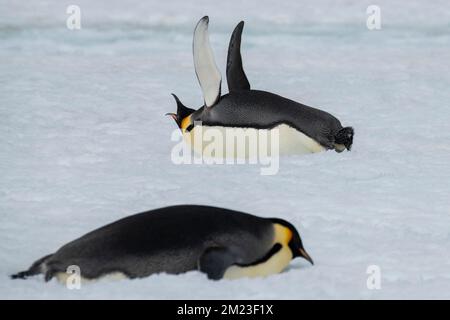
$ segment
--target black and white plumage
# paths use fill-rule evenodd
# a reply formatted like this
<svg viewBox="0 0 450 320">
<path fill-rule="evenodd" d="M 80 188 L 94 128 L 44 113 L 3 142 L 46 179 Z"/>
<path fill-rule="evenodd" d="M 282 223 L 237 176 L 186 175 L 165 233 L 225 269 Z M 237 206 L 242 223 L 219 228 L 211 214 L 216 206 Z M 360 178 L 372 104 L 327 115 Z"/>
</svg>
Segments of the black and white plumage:
<svg viewBox="0 0 450 320">
<path fill-rule="evenodd" d="M 242 128 L 254 130 L 271 130 L 275 128 L 281 129 L 280 142 L 294 153 L 310 153 L 332 149 L 340 152 L 346 149 L 350 151 L 353 141 L 354 131 L 352 127 L 343 127 L 340 121 L 332 115 L 322 110 L 308 106 L 266 91 L 252 89 L 243 68 L 240 48 L 244 21 L 240 22 L 234 30 L 230 40 L 227 61 L 227 81 L 230 93 L 221 96 L 221 77 L 213 58 L 208 39 L 208 17 L 204 17 L 197 24 L 194 39 L 194 63 L 199 81 L 206 103 L 195 111 L 186 107 L 177 99 L 178 112 L 171 114 L 184 134 L 189 135 L 194 134 L 196 123 L 200 123 L 204 127 L 227 128 Z"/>
<path fill-rule="evenodd" d="M 79 267 L 83 280 L 92 280 L 112 275 L 130 278 L 140 278 L 163 272 L 173 274 L 177 274 L 193 270 L 200 270 L 213 279 L 264 276 L 280 272 L 289 264 L 290 260 L 296 257 L 303 257 L 312 263 L 311 259 L 304 249 L 299 235 L 294 226 L 284 220 L 263 218 L 240 212 L 216 207 L 189 205 L 181 205 L 162 208 L 133 215 L 114 222 L 91 232 L 63 246 L 54 253 L 37 260 L 28 270 L 14 274 L 12 278 L 24 278 L 43 273 L 47 282 L 54 277 L 65 280 L 67 267 L 74 265 Z"/>
</svg>

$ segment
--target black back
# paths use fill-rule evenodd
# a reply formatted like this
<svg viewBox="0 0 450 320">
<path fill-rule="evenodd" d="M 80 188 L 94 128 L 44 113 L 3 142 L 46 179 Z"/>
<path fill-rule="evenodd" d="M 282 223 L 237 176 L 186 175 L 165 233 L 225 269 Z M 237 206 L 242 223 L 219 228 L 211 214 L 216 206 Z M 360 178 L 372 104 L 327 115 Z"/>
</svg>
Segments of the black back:
<svg viewBox="0 0 450 320">
<path fill-rule="evenodd" d="M 199 258 L 207 247 L 224 247 L 232 251 L 235 255 L 240 257 L 239 263 L 250 263 L 264 256 L 270 248 L 273 235 L 273 225 L 270 220 L 231 210 L 207 206 L 183 205 L 162 208 L 130 216 L 93 231 L 63 246 L 45 262 L 48 270 L 46 278 L 50 279 L 56 272 L 65 272 L 68 265 L 78 265 L 81 270 L 81 275 L 87 278 L 96 278 L 102 275 L 118 271 L 123 273 L 132 278 L 137 277 L 143 277 L 157 272 L 179 273 L 197 269 Z"/>
<path fill-rule="evenodd" d="M 214 106 L 206 110 L 202 108 L 193 113 L 192 117 L 194 121 L 202 121 L 202 125 L 215 126 L 242 127 L 249 127 L 263 129 L 270 129 L 281 124 L 286 124 L 294 128 L 312 138 L 325 147 L 330 149 L 334 149 L 335 136 L 342 128 L 340 121 L 330 114 L 324 111 L 301 104 L 294 101 L 269 92 L 256 90 L 231 92 L 221 97 L 220 101 Z"/>
</svg>

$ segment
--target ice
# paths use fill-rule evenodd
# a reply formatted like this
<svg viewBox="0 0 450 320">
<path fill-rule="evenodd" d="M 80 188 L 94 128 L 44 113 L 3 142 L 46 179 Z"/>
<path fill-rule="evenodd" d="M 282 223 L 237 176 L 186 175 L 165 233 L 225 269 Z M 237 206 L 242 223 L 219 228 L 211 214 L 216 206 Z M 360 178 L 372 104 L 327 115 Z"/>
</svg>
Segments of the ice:
<svg viewBox="0 0 450 320">
<path fill-rule="evenodd" d="M 82 30 L 73 31 L 66 29 L 66 7 L 73 2 L 50 0 L 30 3 L 0 0 L 0 260 L 0 298 L 115 299 L 208 298 L 212 299 L 423 298 L 450 298 L 450 23 L 449 1 L 379 1 L 383 29 L 370 32 L 366 27 L 366 9 L 373 1 L 244 1 L 146 1 L 76 1 L 82 12 Z M 70 290 L 54 281 L 47 284 L 39 277 L 23 281 L 8 279 L 9 274 L 28 268 L 33 261 L 93 229 L 130 214 L 154 208 L 184 203 L 216 205 L 268 217 L 274 216 L 287 219 L 297 226 L 315 264 L 312 268 L 305 260 L 294 260 L 287 272 L 264 279 L 209 282 L 202 273 L 192 272 L 182 275 L 157 275 L 141 280 L 109 282 L 105 281 L 84 285 L 81 290 Z M 194 71 L 191 50 L 192 33 L 197 20 L 209 14 L 211 43 L 224 80 L 228 38 L 237 22 L 245 20 L 242 51 L 245 71 L 253 88 L 267 90 L 333 113 L 345 124 L 355 127 L 354 150 L 340 154 L 332 152 L 282 158 L 278 175 L 261 177 L 258 165 L 221 166 L 175 165 L 170 161 L 171 134 L 177 125 L 164 114 L 177 108 L 170 93 L 174 91 L 187 106 L 198 107 L 203 101 Z M 372 264 L 381 267 L 381 290 L 368 290 L 366 269 Z M 224 81 L 222 91 L 228 92 Z"/>
</svg>

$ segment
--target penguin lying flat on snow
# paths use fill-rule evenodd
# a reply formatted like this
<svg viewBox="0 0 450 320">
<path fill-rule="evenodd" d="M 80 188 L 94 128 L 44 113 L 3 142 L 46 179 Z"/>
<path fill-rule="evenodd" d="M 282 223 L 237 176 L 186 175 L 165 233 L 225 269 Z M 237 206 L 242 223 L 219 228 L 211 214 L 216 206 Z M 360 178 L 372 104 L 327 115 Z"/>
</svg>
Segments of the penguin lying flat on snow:
<svg viewBox="0 0 450 320">
<path fill-rule="evenodd" d="M 209 20 L 206 15 L 198 23 L 194 31 L 193 50 L 195 71 L 203 93 L 204 105 L 197 110 L 186 108 L 174 94 L 177 104 L 177 113 L 169 113 L 174 119 L 182 131 L 185 138 L 191 145 L 197 128 L 195 122 L 201 121 L 202 127 L 225 128 L 244 128 L 248 130 L 271 130 L 275 128 L 279 129 L 280 135 L 280 153 L 312 153 L 332 149 L 341 152 L 346 149 L 350 151 L 353 141 L 354 131 L 352 127 L 343 127 L 338 119 L 324 111 L 307 106 L 269 92 L 250 89 L 250 85 L 243 69 L 240 50 L 241 38 L 244 22 L 242 21 L 237 25 L 230 39 L 227 61 L 227 78 L 229 93 L 221 96 L 221 75 L 216 65 L 208 36 L 208 24 Z"/>
<path fill-rule="evenodd" d="M 63 282 L 68 276 L 66 269 L 74 264 L 80 268 L 82 280 L 91 280 L 111 275 L 129 278 L 139 278 L 162 272 L 177 274 L 193 270 L 199 270 L 207 274 L 208 278 L 212 279 L 268 276 L 283 271 L 294 257 L 303 257 L 312 264 L 312 260 L 303 248 L 302 241 L 296 228 L 288 222 L 280 219 L 261 218 L 249 214 L 215 207 L 190 205 L 182 205 L 162 208 L 130 216 L 93 231 L 65 245 L 55 252 L 36 261 L 28 270 L 12 275 L 12 279 L 23 278 L 43 273 L 47 282 L 55 277 Z"/>
</svg>

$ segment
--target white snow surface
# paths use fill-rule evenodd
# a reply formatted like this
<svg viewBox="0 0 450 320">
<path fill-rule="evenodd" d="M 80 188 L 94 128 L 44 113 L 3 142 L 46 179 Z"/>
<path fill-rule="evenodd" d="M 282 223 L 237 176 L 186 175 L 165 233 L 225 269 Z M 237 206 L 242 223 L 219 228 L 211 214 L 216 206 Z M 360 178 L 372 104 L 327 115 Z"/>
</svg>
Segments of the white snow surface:
<svg viewBox="0 0 450 320">
<path fill-rule="evenodd" d="M 153 1 L 131 0 L 22 1 L 0 0 L 0 298 L 55 299 L 347 299 L 450 298 L 450 6 L 448 1 L 376 1 L 381 8 L 382 30 L 369 31 L 366 26 L 366 8 L 373 0 L 317 1 Z M 83 285 L 80 290 L 69 290 L 54 280 L 46 284 L 41 276 L 24 281 L 8 279 L 12 273 L 26 269 L 35 260 L 95 228 L 131 214 L 168 205 L 187 203 L 221 206 L 262 216 L 286 218 L 299 229 L 306 249 L 315 260 L 314 267 L 303 260 L 294 260 L 287 271 L 269 278 L 209 281 L 204 274 L 195 271 L 180 275 L 154 275 L 141 280 L 104 281 Z M 197 108 L 203 102 L 193 67 L 191 48 L 193 27 L 204 14 L 210 15 L 210 38 L 224 80 L 226 53 L 230 34 L 239 20 L 246 20 L 242 46 L 244 66 L 252 87 L 277 93 L 303 103 L 323 109 L 337 116 L 345 124 L 356 128 L 353 151 L 339 154 L 332 152 L 282 158 L 277 176 L 261 176 L 259 165 L 176 165 L 171 162 L 171 133 L 177 126 L 165 113 L 175 111 L 176 105 L 169 93 L 175 92 L 186 105 Z M 81 6 L 82 29 L 73 31 L 66 29 L 66 7 L 72 3 Z M 381 290 L 369 290 L 366 285 L 368 265 L 381 267 Z M 222 93 L 228 92 L 223 80 Z"/>
</svg>

